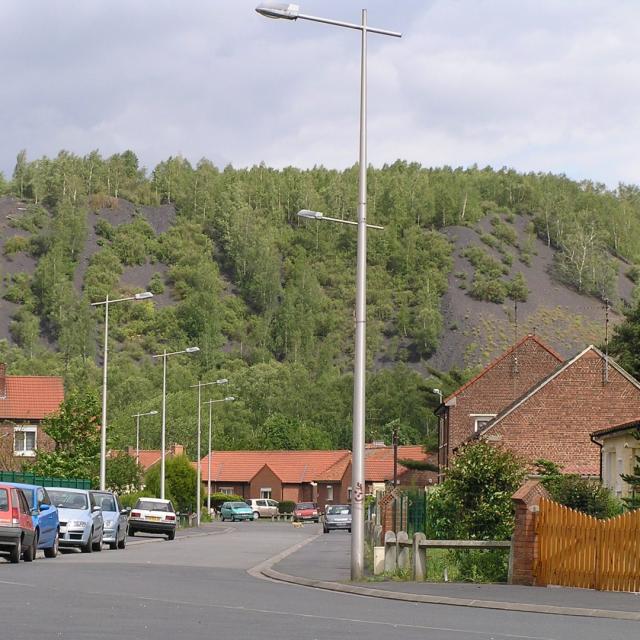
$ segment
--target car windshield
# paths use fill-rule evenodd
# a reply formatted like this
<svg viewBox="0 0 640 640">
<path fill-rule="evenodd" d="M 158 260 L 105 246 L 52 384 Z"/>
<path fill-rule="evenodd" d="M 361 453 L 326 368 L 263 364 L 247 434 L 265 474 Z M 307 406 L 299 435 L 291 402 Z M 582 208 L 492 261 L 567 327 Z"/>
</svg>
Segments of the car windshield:
<svg viewBox="0 0 640 640">
<path fill-rule="evenodd" d="M 9 510 L 8 503 L 8 494 L 6 490 L 4 489 L 0 489 L 0 511 L 5 511 L 5 512 Z"/>
<path fill-rule="evenodd" d="M 169 503 L 162 502 L 150 500 L 137 500 L 136 508 L 144 510 L 155 511 L 168 512 L 170 511 L 170 507 Z"/>
<path fill-rule="evenodd" d="M 228 505 L 232 508 L 248 508 L 247 504 L 243 502 L 235 502 Z"/>
<path fill-rule="evenodd" d="M 300 510 L 309 509 L 315 509 L 316 507 L 314 503 L 300 503 L 296 505 L 296 509 Z"/>
<path fill-rule="evenodd" d="M 56 507 L 60 508 L 84 510 L 88 508 L 87 496 L 85 494 L 72 492 L 56 489 L 48 489 L 49 495 L 52 502 Z"/>
<path fill-rule="evenodd" d="M 117 511 L 114 498 L 112 495 L 106 494 L 93 494 L 94 498 L 96 504 L 101 507 L 103 511 L 112 512 Z"/>
<path fill-rule="evenodd" d="M 346 515 L 350 514 L 351 510 L 350 506 L 334 505 L 328 507 L 326 511 L 327 515 Z"/>
</svg>

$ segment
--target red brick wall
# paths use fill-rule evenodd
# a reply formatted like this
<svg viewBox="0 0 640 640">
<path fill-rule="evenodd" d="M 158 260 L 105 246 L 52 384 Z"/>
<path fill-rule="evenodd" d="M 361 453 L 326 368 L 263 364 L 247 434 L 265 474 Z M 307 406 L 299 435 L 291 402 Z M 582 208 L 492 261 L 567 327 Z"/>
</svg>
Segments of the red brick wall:
<svg viewBox="0 0 640 640">
<path fill-rule="evenodd" d="M 220 492 L 222 488 L 232 488 L 234 494 L 246 498 L 253 497 L 248 495 L 249 493 L 249 487 L 247 483 L 227 482 L 221 482 L 217 483 L 211 482 L 211 492 L 214 493 Z M 207 492 L 207 482 L 203 481 L 203 494 L 206 498 Z"/>
<path fill-rule="evenodd" d="M 260 498 L 260 492 L 261 488 L 271 487 L 272 491 L 272 499 L 279 501 L 289 498 L 283 498 L 283 487 L 280 480 L 268 466 L 264 466 L 252 479 L 250 483 L 249 490 L 250 495 L 245 496 L 249 498 Z"/>
<path fill-rule="evenodd" d="M 486 440 L 499 443 L 530 461 L 545 458 L 563 466 L 563 471 L 598 476 L 600 469 L 599 447 L 591 442 L 589 434 L 595 430 L 640 418 L 640 390 L 609 365 L 609 383 L 604 383 L 604 360 L 594 351 L 589 351 L 486 433 Z"/>
<path fill-rule="evenodd" d="M 15 422 L 6 423 L 0 423 L 0 470 L 16 471 L 20 471 L 24 463 L 30 463 L 34 461 L 35 457 L 14 456 L 14 426 L 20 426 L 20 423 Z M 41 428 L 38 428 L 36 441 L 36 445 L 39 450 L 49 451 L 53 450 L 55 443 Z M 30 427 L 35 422 L 27 422 Z"/>
<path fill-rule="evenodd" d="M 448 406 L 449 416 L 448 454 L 450 459 L 454 449 L 474 435 L 474 418 L 469 414 L 498 414 L 538 382 L 558 368 L 562 364 L 533 338 L 524 341 L 509 355 L 502 360 L 455 398 L 455 406 Z"/>
</svg>

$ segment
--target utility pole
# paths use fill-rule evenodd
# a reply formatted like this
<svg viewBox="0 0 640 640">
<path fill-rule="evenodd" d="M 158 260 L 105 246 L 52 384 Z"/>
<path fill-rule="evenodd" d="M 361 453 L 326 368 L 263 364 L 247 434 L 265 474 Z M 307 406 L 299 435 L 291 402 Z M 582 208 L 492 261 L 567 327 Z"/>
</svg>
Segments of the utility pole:
<svg viewBox="0 0 640 640">
<path fill-rule="evenodd" d="M 393 428 L 392 436 L 393 454 L 393 481 L 394 489 L 398 484 L 397 474 L 398 460 L 398 428 L 396 424 Z"/>
</svg>

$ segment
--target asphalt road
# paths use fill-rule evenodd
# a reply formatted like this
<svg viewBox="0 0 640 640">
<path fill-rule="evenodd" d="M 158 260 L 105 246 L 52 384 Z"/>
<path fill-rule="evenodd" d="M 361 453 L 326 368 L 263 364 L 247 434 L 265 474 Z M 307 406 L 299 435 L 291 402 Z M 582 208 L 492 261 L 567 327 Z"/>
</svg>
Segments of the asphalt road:
<svg viewBox="0 0 640 640">
<path fill-rule="evenodd" d="M 286 523 L 248 522 L 211 525 L 210 535 L 182 536 L 171 542 L 136 536 L 124 552 L 105 550 L 96 554 L 65 553 L 56 559 L 40 559 L 30 564 L 12 565 L 0 560 L 0 637 L 4 640 L 29 640 L 59 638 L 78 640 L 106 639 L 202 640 L 206 638 L 227 639 L 327 640 L 334 639 L 365 640 L 400 639 L 456 640 L 509 639 L 534 640 L 631 640 L 640 637 L 640 624 L 631 622 L 460 608 L 448 606 L 404 603 L 321 591 L 258 579 L 248 574 L 247 570 L 320 531 L 316 524 L 297 529 Z"/>
</svg>

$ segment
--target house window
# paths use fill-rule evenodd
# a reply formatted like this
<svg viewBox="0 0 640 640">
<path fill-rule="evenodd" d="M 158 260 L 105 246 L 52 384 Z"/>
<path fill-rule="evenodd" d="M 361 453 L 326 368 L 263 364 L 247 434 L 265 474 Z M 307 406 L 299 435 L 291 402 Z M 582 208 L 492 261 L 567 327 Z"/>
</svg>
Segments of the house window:
<svg viewBox="0 0 640 640">
<path fill-rule="evenodd" d="M 334 499 L 333 491 L 333 487 L 332 485 L 328 485 L 327 488 L 327 501 L 333 501 Z"/>
<path fill-rule="evenodd" d="M 495 418 L 496 414 L 470 414 L 474 421 L 474 432 L 477 433 L 483 429 L 493 418 Z"/>
<path fill-rule="evenodd" d="M 352 498 L 352 487 L 349 486 L 347 492 L 347 497 L 349 502 L 351 502 Z"/>
<path fill-rule="evenodd" d="M 19 456 L 35 456 L 37 439 L 37 427 L 33 426 L 25 426 L 23 427 L 15 427 L 14 432 L 14 455 Z"/>
<path fill-rule="evenodd" d="M 220 492 L 225 495 L 234 495 L 234 492 L 233 487 L 220 487 Z"/>
<path fill-rule="evenodd" d="M 270 499 L 272 496 L 272 490 L 269 486 L 269 488 L 260 488 L 260 498 L 263 499 Z"/>
</svg>

